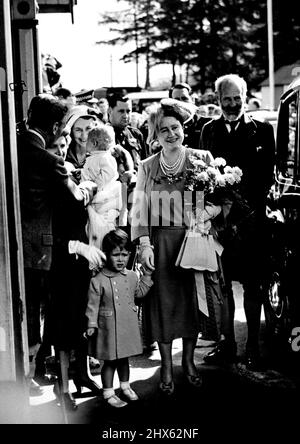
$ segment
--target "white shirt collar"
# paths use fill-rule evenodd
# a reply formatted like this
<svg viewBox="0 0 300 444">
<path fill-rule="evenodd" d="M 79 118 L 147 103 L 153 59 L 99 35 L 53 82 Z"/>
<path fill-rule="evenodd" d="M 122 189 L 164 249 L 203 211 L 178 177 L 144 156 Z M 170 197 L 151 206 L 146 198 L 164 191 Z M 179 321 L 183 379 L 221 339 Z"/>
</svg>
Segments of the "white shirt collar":
<svg viewBox="0 0 300 444">
<path fill-rule="evenodd" d="M 231 125 L 230 127 L 229 121 L 225 120 L 225 124 L 228 131 L 229 132 L 233 131 L 232 130 Z M 238 120 L 234 129 L 235 132 L 240 124 L 240 120 Z"/>
</svg>

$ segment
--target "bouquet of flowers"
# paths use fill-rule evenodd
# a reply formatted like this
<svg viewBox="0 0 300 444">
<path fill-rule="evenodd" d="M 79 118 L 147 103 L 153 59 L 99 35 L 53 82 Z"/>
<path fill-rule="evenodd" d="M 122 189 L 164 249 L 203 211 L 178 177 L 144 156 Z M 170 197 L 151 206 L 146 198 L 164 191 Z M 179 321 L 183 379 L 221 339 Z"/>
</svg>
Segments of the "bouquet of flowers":
<svg viewBox="0 0 300 444">
<path fill-rule="evenodd" d="M 232 189 L 240 182 L 243 173 L 239 167 L 232 167 L 227 165 L 225 159 L 218 157 L 209 165 L 202 160 L 197 154 L 189 155 L 191 166 L 187 169 L 185 179 L 185 191 L 191 192 L 192 196 L 188 203 L 191 206 L 189 222 L 189 228 L 187 232 L 176 261 L 176 265 L 185 268 L 190 268 L 200 271 L 207 270 L 213 272 L 218 270 L 217 254 L 221 255 L 223 248 L 212 234 L 210 234 L 211 220 L 221 212 L 221 205 L 225 204 Z"/>
<path fill-rule="evenodd" d="M 239 167 L 232 167 L 227 165 L 225 159 L 218 157 L 212 161 L 209 165 L 202 160 L 202 159 L 195 154 L 189 156 L 192 167 L 187 169 L 185 181 L 185 189 L 189 191 L 202 191 L 206 197 L 210 194 L 212 198 L 214 192 L 221 190 L 226 190 L 241 181 L 242 171 Z"/>
</svg>

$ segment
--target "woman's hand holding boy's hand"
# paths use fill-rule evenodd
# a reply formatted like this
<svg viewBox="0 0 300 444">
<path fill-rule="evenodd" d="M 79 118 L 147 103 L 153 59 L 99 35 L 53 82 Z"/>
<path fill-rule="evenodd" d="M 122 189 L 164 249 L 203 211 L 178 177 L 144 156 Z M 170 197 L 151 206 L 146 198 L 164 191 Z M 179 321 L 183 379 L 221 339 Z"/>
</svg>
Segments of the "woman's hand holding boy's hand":
<svg viewBox="0 0 300 444">
<path fill-rule="evenodd" d="M 144 267 L 146 266 L 142 266 L 142 271 L 141 269 L 143 276 L 151 277 L 153 272 L 153 270 L 149 270 L 151 269 Z"/>
<path fill-rule="evenodd" d="M 146 269 L 150 272 L 154 271 L 155 270 L 154 263 L 154 255 L 153 246 L 151 246 L 149 236 L 141 236 L 140 239 L 139 256 L 139 260 L 142 265 Z"/>
<path fill-rule="evenodd" d="M 87 329 L 86 332 L 86 336 L 89 337 L 93 335 L 95 333 L 96 329 L 95 327 L 91 327 Z"/>
<path fill-rule="evenodd" d="M 154 253 L 151 247 L 149 246 L 148 246 L 141 247 L 141 248 L 139 256 L 139 260 L 145 269 L 147 269 L 152 272 L 153 271 L 155 270 L 154 263 Z"/>
</svg>

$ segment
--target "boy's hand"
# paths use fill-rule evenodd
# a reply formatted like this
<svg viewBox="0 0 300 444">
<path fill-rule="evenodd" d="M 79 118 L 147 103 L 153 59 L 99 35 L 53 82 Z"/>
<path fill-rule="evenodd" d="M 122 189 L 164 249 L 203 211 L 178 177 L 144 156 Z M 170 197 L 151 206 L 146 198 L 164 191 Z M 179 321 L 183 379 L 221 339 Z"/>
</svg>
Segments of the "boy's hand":
<svg viewBox="0 0 300 444">
<path fill-rule="evenodd" d="M 153 272 L 153 270 L 151 270 L 144 266 L 142 266 L 141 269 L 143 275 L 147 276 L 151 276 Z"/>
<path fill-rule="evenodd" d="M 153 271 L 155 270 L 154 263 L 154 254 L 153 250 L 150 245 L 144 245 L 140 247 L 139 258 L 140 263 L 142 264 L 143 268 L 148 270 L 149 271 Z"/>
<path fill-rule="evenodd" d="M 91 327 L 86 330 L 86 334 L 88 337 L 93 335 L 95 333 L 96 329 L 97 328 Z"/>
</svg>

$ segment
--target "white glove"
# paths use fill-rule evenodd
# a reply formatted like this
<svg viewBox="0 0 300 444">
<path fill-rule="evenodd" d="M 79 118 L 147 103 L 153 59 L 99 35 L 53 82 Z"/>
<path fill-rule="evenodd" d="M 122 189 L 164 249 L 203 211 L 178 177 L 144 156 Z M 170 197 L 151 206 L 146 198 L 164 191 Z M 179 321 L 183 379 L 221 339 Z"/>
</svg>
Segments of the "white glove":
<svg viewBox="0 0 300 444">
<path fill-rule="evenodd" d="M 209 234 L 210 228 L 211 228 L 211 224 L 210 220 L 208 220 L 204 222 L 204 221 L 197 222 L 196 227 L 196 231 L 201 233 L 202 234 Z"/>
<path fill-rule="evenodd" d="M 86 206 L 93 198 L 93 197 L 97 190 L 97 184 L 91 181 L 87 180 L 82 182 L 78 185 L 83 195 L 84 205 Z"/>
<path fill-rule="evenodd" d="M 210 229 L 212 224 L 211 225 L 211 220 L 215 218 L 222 211 L 222 207 L 214 205 L 215 204 L 208 203 L 207 205 L 206 203 L 204 210 L 200 210 L 196 212 L 196 231 L 201 233 L 204 234 L 209 234 Z"/>
<path fill-rule="evenodd" d="M 140 240 L 139 261 L 146 270 L 153 271 L 155 270 L 154 263 L 154 255 L 153 246 L 151 246 L 149 237 L 147 236 L 142 236 L 141 235 Z"/>
<path fill-rule="evenodd" d="M 214 205 L 214 204 L 209 203 L 205 205 L 205 206 L 203 214 L 204 222 L 209 221 L 207 220 L 213 219 L 221 213 L 222 207 L 218 205 Z"/>
<path fill-rule="evenodd" d="M 217 206 L 213 204 L 209 203 L 210 204 L 206 204 L 203 210 L 199 208 L 196 209 L 196 215 L 195 222 L 197 227 L 201 226 L 203 228 L 207 222 L 208 222 L 216 217 L 222 211 L 222 207 L 221 206 Z M 211 225 L 212 224 L 209 224 L 209 229 Z"/>
<path fill-rule="evenodd" d="M 72 254 L 78 254 L 84 257 L 92 264 L 96 267 L 102 267 L 103 265 L 103 261 L 106 261 L 106 257 L 105 255 L 101 250 L 94 246 L 91 246 L 82 242 L 78 241 L 69 241 L 69 253 Z"/>
</svg>

